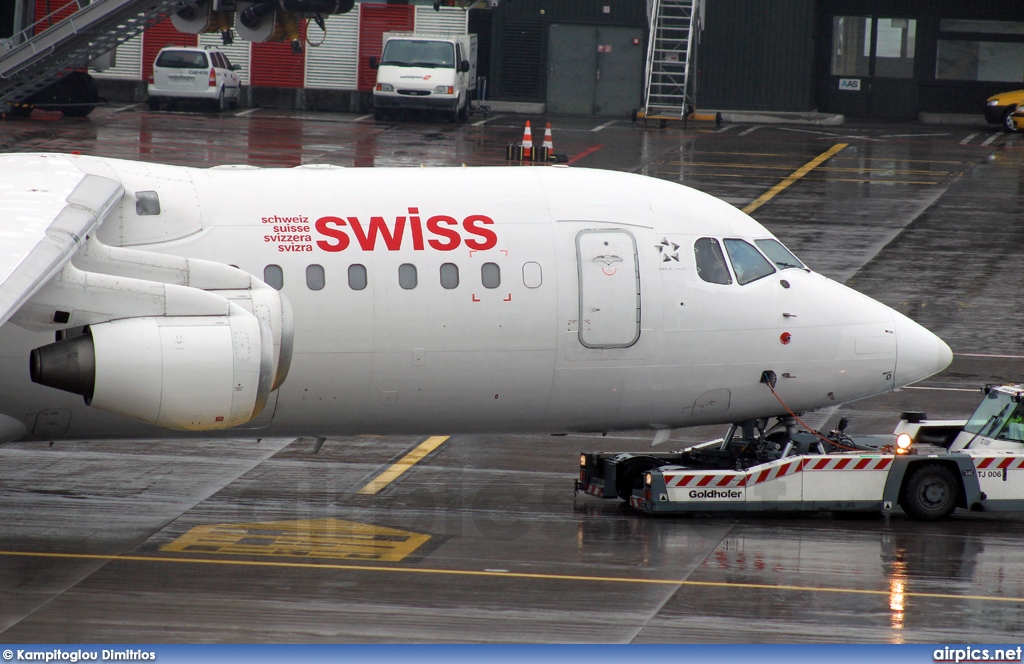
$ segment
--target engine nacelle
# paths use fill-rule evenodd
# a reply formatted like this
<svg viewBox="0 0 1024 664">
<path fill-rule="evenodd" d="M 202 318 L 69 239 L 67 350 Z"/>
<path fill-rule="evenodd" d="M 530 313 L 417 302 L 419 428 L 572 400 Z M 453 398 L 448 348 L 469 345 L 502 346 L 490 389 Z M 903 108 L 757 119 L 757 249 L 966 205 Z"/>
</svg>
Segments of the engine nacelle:
<svg viewBox="0 0 1024 664">
<path fill-rule="evenodd" d="M 273 336 L 265 323 L 249 313 L 224 316 L 178 316 L 123 319 L 86 327 L 83 334 L 32 350 L 30 368 L 33 382 L 82 395 L 90 406 L 162 427 L 183 430 L 215 430 L 242 424 L 257 416 L 265 405 L 274 379 Z"/>
</svg>

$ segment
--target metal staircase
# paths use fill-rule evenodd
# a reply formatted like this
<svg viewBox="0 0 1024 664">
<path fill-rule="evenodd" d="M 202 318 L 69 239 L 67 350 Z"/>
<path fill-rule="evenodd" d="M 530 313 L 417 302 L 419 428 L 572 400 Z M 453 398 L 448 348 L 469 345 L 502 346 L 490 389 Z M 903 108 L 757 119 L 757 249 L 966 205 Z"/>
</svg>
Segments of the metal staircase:
<svg viewBox="0 0 1024 664">
<path fill-rule="evenodd" d="M 696 53 L 695 42 L 700 30 L 702 8 L 704 0 L 653 0 L 649 20 L 651 30 L 649 35 L 644 100 L 644 117 L 682 119 L 694 105 L 691 74 Z"/>
<path fill-rule="evenodd" d="M 24 100 L 51 85 L 72 71 L 86 67 L 91 60 L 106 53 L 187 4 L 188 0 L 91 0 L 72 0 L 48 16 L 6 40 L 0 40 L 0 111 L 10 105 Z M 53 17 L 80 6 L 77 12 L 54 24 Z"/>
</svg>

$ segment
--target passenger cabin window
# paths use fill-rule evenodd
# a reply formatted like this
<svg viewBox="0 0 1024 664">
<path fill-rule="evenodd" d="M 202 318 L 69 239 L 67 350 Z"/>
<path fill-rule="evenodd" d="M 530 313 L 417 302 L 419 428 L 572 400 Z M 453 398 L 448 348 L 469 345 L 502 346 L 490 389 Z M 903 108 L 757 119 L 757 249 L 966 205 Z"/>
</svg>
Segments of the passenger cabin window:
<svg viewBox="0 0 1024 664">
<path fill-rule="evenodd" d="M 264 270 L 263 281 L 275 289 L 280 290 L 283 288 L 283 270 L 279 265 L 271 264 L 266 266 Z"/>
<path fill-rule="evenodd" d="M 743 240 L 733 239 L 725 239 L 724 243 L 739 284 L 745 285 L 775 272 L 771 264 L 751 245 Z"/>
<path fill-rule="evenodd" d="M 795 268 L 801 269 L 805 267 L 787 248 L 775 239 L 763 239 L 754 241 L 757 246 L 776 266 L 780 270 Z"/>
<path fill-rule="evenodd" d="M 349 287 L 353 290 L 364 290 L 367 286 L 367 271 L 364 265 L 358 264 L 351 264 L 348 269 L 348 279 Z"/>
<path fill-rule="evenodd" d="M 700 238 L 695 242 L 694 249 L 698 276 L 703 280 L 710 283 L 727 285 L 733 283 L 721 247 L 715 238 Z"/>
<path fill-rule="evenodd" d="M 308 288 L 315 291 L 323 289 L 325 285 L 325 272 L 323 266 L 316 264 L 312 264 L 306 267 L 306 283 Z"/>
<path fill-rule="evenodd" d="M 495 263 L 490 262 L 482 264 L 481 271 L 482 284 L 485 288 L 492 289 L 498 288 L 500 285 L 500 267 Z"/>
<path fill-rule="evenodd" d="M 452 263 L 445 263 L 440 266 L 440 282 L 443 288 L 448 289 L 454 289 L 458 287 L 459 283 L 459 271 L 458 266 Z"/>
<path fill-rule="evenodd" d="M 417 271 L 415 265 L 407 263 L 399 266 L 399 284 L 403 289 L 410 290 L 416 288 L 418 282 Z"/>
<path fill-rule="evenodd" d="M 532 289 L 539 288 L 542 283 L 542 269 L 539 263 L 530 261 L 524 264 L 523 267 L 523 281 L 525 286 Z"/>
</svg>

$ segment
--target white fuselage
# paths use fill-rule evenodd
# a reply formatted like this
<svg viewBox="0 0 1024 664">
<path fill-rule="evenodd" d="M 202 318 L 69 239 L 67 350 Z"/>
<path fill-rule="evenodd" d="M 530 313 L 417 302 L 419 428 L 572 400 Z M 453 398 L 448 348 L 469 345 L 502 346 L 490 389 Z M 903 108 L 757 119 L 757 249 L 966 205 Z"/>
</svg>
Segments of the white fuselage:
<svg viewBox="0 0 1024 664">
<path fill-rule="evenodd" d="M 255 420 L 217 435 L 311 435 L 661 429 L 765 417 L 786 412 L 761 379 L 764 370 L 778 375 L 777 393 L 794 411 L 802 411 L 879 394 L 939 371 L 950 362 L 949 349 L 938 338 L 886 306 L 807 269 L 787 268 L 743 285 L 711 283 L 697 274 L 693 244 L 700 238 L 756 240 L 773 236 L 755 221 L 724 202 L 680 185 L 634 175 L 572 168 L 343 169 L 330 167 L 191 169 L 85 157 L 70 158 L 85 171 L 117 178 L 126 189 L 121 214 L 104 221 L 96 236 L 105 244 L 234 265 L 274 286 L 279 274 L 294 311 L 294 354 L 287 378 Z M 52 341 L 52 333 L 29 332 L 8 322 L 0 330 L 0 412 L 23 422 L 31 438 L 156 437 L 168 432 L 84 405 L 83 398 L 29 382 L 29 351 Z M 160 214 L 137 215 L 138 191 L 157 191 Z"/>
</svg>

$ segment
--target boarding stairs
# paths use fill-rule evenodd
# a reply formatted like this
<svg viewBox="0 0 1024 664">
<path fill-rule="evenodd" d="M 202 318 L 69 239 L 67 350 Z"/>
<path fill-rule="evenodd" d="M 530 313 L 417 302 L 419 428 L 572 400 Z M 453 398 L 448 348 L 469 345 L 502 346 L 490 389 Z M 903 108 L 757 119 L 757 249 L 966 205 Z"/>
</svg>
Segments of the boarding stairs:
<svg viewBox="0 0 1024 664">
<path fill-rule="evenodd" d="M 108 52 L 187 4 L 190 0 L 91 0 L 72 0 L 61 5 L 56 11 L 8 39 L 0 40 L 0 110 L 29 98 L 71 72 L 86 67 L 90 61 Z M 54 18 L 59 15 L 66 15 L 69 9 L 76 11 L 59 22 Z"/>
<path fill-rule="evenodd" d="M 696 54 L 696 43 L 702 24 L 702 12 L 704 0 L 652 0 L 649 15 L 650 32 L 648 42 L 644 99 L 644 118 L 682 119 L 694 108 L 693 79 L 692 75 Z"/>
</svg>

